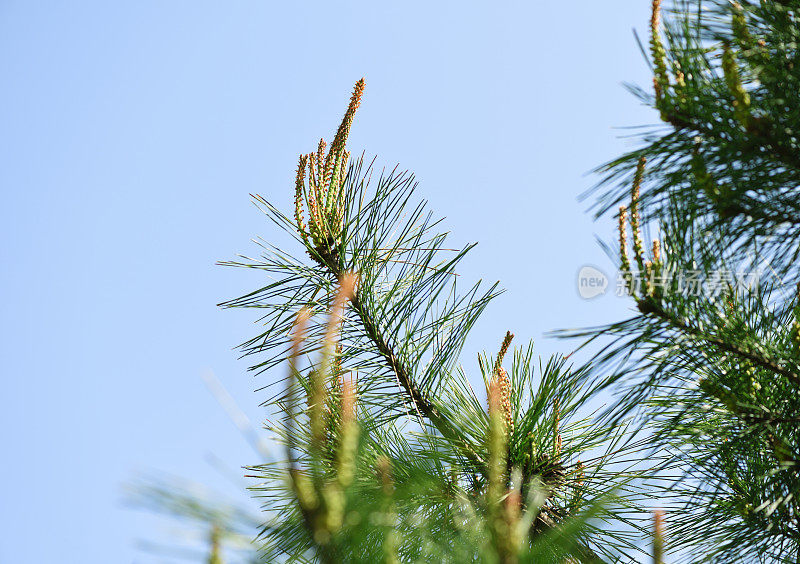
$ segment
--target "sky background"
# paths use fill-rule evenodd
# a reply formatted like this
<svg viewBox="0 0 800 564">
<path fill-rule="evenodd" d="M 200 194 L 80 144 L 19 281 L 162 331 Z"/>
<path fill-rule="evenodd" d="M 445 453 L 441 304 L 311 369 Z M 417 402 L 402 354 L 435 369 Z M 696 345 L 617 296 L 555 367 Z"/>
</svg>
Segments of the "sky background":
<svg viewBox="0 0 800 564">
<path fill-rule="evenodd" d="M 515 332 L 517 345 L 535 338 L 540 353 L 569 352 L 575 344 L 543 338 L 549 330 L 610 322 L 626 315 L 631 303 L 614 296 L 614 280 L 607 295 L 586 302 L 576 294 L 576 271 L 586 263 L 613 270 L 594 238 L 614 239 L 612 220 L 595 221 L 576 197 L 599 179 L 589 171 L 635 145 L 622 127 L 655 123 L 657 116 L 624 91 L 622 81 L 649 85 L 649 71 L 630 30 L 647 28 L 649 2 L 343 2 L 339 3 L 243 1 L 37 2 L 2 0 L 0 7 L 0 187 L 2 194 L 0 233 L 0 360 L 2 367 L 0 485 L 0 563 L 174 562 L 142 549 L 139 542 L 169 538 L 171 524 L 125 505 L 124 484 L 144 473 L 166 472 L 236 495 L 238 488 L 207 460 L 213 454 L 234 474 L 258 459 L 201 379 L 212 370 L 254 423 L 263 420 L 265 392 L 253 392 L 279 374 L 253 378 L 232 347 L 259 331 L 252 312 L 220 311 L 214 304 L 259 287 L 259 274 L 215 266 L 215 261 L 255 252 L 254 236 L 288 247 L 289 241 L 251 205 L 248 193 L 258 193 L 290 213 L 297 154 L 311 151 L 320 137 L 332 138 L 357 78 L 366 77 L 366 93 L 349 140 L 352 151 L 378 155 L 378 163 L 411 169 L 420 181 L 418 195 L 447 220 L 456 244 L 480 242 L 460 270 L 464 280 L 499 280 L 508 291 L 492 304 L 469 340 L 461 363 L 477 379 L 476 351 L 496 349 L 506 329 Z"/>
</svg>

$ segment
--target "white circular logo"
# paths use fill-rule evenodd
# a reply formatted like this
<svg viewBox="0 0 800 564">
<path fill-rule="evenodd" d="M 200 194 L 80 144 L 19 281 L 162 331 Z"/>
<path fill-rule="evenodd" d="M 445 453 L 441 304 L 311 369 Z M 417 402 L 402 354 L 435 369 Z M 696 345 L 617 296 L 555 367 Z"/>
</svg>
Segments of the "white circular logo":
<svg viewBox="0 0 800 564">
<path fill-rule="evenodd" d="M 604 294 L 608 285 L 608 279 L 603 272 L 591 266 L 583 266 L 578 273 L 577 286 L 579 295 L 585 299 L 591 299 L 600 295 Z"/>
</svg>

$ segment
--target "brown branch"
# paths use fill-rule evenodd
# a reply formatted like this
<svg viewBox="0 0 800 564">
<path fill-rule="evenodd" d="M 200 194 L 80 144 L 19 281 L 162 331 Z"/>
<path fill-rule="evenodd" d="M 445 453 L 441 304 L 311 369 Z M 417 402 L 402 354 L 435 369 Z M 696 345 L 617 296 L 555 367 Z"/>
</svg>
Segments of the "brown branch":
<svg viewBox="0 0 800 564">
<path fill-rule="evenodd" d="M 755 139 L 763 143 L 765 148 L 769 149 L 782 163 L 795 169 L 800 169 L 800 161 L 795 151 L 782 145 L 777 143 L 762 132 L 754 129 L 748 131 Z M 670 109 L 665 115 L 667 122 L 678 130 L 683 129 L 690 129 L 716 139 L 721 140 L 720 136 L 714 129 L 694 120 L 692 116 L 679 112 L 674 109 Z"/>
<path fill-rule="evenodd" d="M 357 315 L 366 334 L 375 346 L 389 369 L 393 372 L 402 390 L 407 396 L 418 414 L 430 421 L 441 434 L 452 441 L 469 461 L 479 469 L 485 469 L 485 463 L 475 451 L 454 433 L 448 421 L 419 389 L 413 380 L 411 372 L 399 357 L 386 339 L 375 321 L 360 299 L 356 290 L 350 304 L 352 309 Z M 330 273 L 339 278 L 343 275 L 333 260 L 326 260 L 322 264 Z"/>
<path fill-rule="evenodd" d="M 653 300 L 648 297 L 637 300 L 639 309 L 644 314 L 652 314 L 685 333 L 705 341 L 724 351 L 748 360 L 762 367 L 784 376 L 794 384 L 800 387 L 800 375 L 778 364 L 773 360 L 762 356 L 752 351 L 740 347 L 734 344 L 712 336 L 706 335 L 671 315 Z"/>
<path fill-rule="evenodd" d="M 449 423 L 439 411 L 416 386 L 408 369 L 387 342 L 376 324 L 358 297 L 354 297 L 351 303 L 352 310 L 356 312 L 367 335 L 376 347 L 387 365 L 393 372 L 401 388 L 405 392 L 418 414 L 429 420 L 443 436 L 454 441 L 466 457 L 479 468 L 484 468 L 484 462 L 472 448 L 454 434 Z"/>
</svg>

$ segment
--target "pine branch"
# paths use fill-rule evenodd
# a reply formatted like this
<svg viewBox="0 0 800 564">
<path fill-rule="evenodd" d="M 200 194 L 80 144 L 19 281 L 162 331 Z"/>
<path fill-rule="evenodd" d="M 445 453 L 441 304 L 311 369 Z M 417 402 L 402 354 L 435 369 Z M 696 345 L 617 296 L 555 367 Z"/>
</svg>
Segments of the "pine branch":
<svg viewBox="0 0 800 564">
<path fill-rule="evenodd" d="M 723 303 L 714 291 L 691 290 L 676 281 L 676 273 L 718 274 L 732 264 L 761 270 L 767 263 L 779 286 L 797 282 L 797 259 L 800 254 L 800 200 L 797 196 L 800 167 L 798 107 L 800 29 L 797 25 L 797 3 L 676 0 L 662 34 L 659 24 L 660 0 L 653 0 L 651 39 L 655 92 L 629 88 L 643 101 L 656 109 L 670 130 L 652 129 L 643 135 L 644 146 L 598 169 L 603 176 L 597 216 L 606 214 L 627 197 L 635 163 L 646 157 L 649 165 L 645 188 L 632 199 L 648 208 L 645 220 L 657 221 L 662 238 L 663 273 L 673 273 L 655 286 L 649 275 L 656 269 L 637 259 L 639 274 L 648 278 L 643 293 L 627 284 L 641 315 L 600 328 L 573 333 L 604 344 L 594 358 L 595 382 L 601 390 L 615 385 L 621 397 L 605 415 L 614 420 L 634 411 L 655 430 L 653 448 L 666 449 L 663 471 L 678 470 L 671 492 L 681 496 L 671 515 L 675 544 L 691 561 L 760 562 L 791 562 L 798 554 L 800 507 L 794 498 L 798 490 L 797 459 L 800 388 L 797 298 L 770 288 L 723 285 Z M 620 208 L 620 253 L 613 258 L 629 270 L 625 224 L 627 208 Z M 597 376 L 597 370 L 610 370 L 610 375 Z"/>
<path fill-rule="evenodd" d="M 800 388 L 800 375 L 780 365 L 776 361 L 762 356 L 752 351 L 744 349 L 733 342 L 721 339 L 704 333 L 692 327 L 681 320 L 671 315 L 654 300 L 649 298 L 645 298 L 638 301 L 638 308 L 645 314 L 651 314 L 665 321 L 673 327 L 688 335 L 698 338 L 722 350 L 740 357 L 783 376 Z"/>
<path fill-rule="evenodd" d="M 379 329 L 372 316 L 356 294 L 351 301 L 351 307 L 356 313 L 363 327 L 365 332 L 381 355 L 387 367 L 391 370 L 404 393 L 418 414 L 428 419 L 443 436 L 452 440 L 454 445 L 458 447 L 464 456 L 478 469 L 484 468 L 485 463 L 480 456 L 453 431 L 452 427 L 435 406 L 419 389 L 413 381 L 410 372 Z M 323 264 L 333 276 L 340 278 L 342 274 L 336 264 L 329 260 Z"/>
<path fill-rule="evenodd" d="M 719 142 L 730 142 L 729 138 L 723 137 L 718 129 L 705 122 L 700 121 L 690 114 L 671 107 L 663 114 L 667 122 L 679 130 L 690 130 L 704 135 Z M 777 157 L 780 162 L 784 165 L 800 171 L 800 157 L 793 148 L 784 146 L 768 136 L 764 131 L 757 129 L 752 129 L 747 132 L 763 144 L 764 148 L 769 150 L 769 154 Z M 754 147 L 751 143 L 749 147 Z"/>
</svg>

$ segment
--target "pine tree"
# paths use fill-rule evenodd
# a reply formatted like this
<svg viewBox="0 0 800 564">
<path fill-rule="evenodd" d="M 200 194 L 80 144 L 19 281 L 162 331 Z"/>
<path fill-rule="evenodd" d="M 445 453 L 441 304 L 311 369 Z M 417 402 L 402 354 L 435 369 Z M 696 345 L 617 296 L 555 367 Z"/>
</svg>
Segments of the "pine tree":
<svg viewBox="0 0 800 564">
<path fill-rule="evenodd" d="M 577 335 L 614 340 L 597 358 L 595 381 L 619 393 L 619 401 L 609 420 L 633 412 L 654 423 L 654 448 L 669 456 L 661 470 L 678 474 L 668 491 L 671 501 L 668 516 L 672 546 L 688 561 L 741 562 L 797 562 L 800 556 L 800 357 L 797 253 L 800 240 L 800 141 L 800 1 L 726 2 L 677 2 L 662 28 L 659 1 L 654 0 L 649 43 L 654 77 L 654 94 L 634 89 L 643 102 L 657 109 L 664 124 L 646 133 L 642 147 L 600 169 L 605 178 L 598 189 L 598 216 L 619 207 L 619 252 L 617 256 L 625 286 L 639 312 L 628 320 Z M 657 229 L 661 236 L 648 253 L 642 234 L 644 224 Z M 633 262 L 628 256 L 628 223 L 631 227 Z"/>
<path fill-rule="evenodd" d="M 289 373 L 271 402 L 277 413 L 268 426 L 285 447 L 285 459 L 251 468 L 263 481 L 253 489 L 263 497 L 268 518 L 260 539 L 265 561 L 379 562 L 442 561 L 522 562 L 609 562 L 636 554 L 641 527 L 635 520 L 643 494 L 637 490 L 639 442 L 631 439 L 624 422 L 603 423 L 586 418 L 584 406 L 591 398 L 579 384 L 587 376 L 559 356 L 536 362 L 531 344 L 511 350 L 513 335 L 507 332 L 496 357 L 484 355 L 468 369 L 459 365 L 459 353 L 467 335 L 499 287 L 478 283 L 459 293 L 455 269 L 471 247 L 450 251 L 438 222 L 415 197 L 416 184 L 412 175 L 396 170 L 378 172 L 362 157 L 351 162 L 345 143 L 366 85 L 357 81 L 348 108 L 330 146 L 321 139 L 315 152 L 300 156 L 295 181 L 295 217 L 289 218 L 261 197 L 254 197 L 265 213 L 296 240 L 296 255 L 263 243 L 264 256 L 225 264 L 263 270 L 274 282 L 222 306 L 258 308 L 266 330 L 243 345 L 244 354 L 259 359 L 252 369 L 260 372 L 282 367 L 289 358 Z M 471 387 L 467 373 L 479 371 L 485 384 L 487 403 Z"/>
<path fill-rule="evenodd" d="M 264 331 L 241 346 L 257 373 L 286 371 L 269 403 L 275 414 L 266 425 L 284 447 L 284 458 L 249 469 L 261 482 L 252 488 L 265 505 L 256 559 L 266 562 L 653 562 L 660 564 L 671 554 L 675 562 L 798 562 L 800 558 L 800 281 L 795 264 L 800 248 L 800 140 L 800 1 L 679 0 L 662 14 L 661 0 L 653 0 L 648 52 L 653 71 L 652 89 L 630 87 L 664 122 L 643 134 L 641 147 L 599 169 L 602 179 L 595 191 L 597 215 L 615 214 L 618 224 L 617 252 L 608 251 L 620 270 L 620 285 L 635 307 L 632 318 L 597 328 L 559 333 L 599 348 L 591 362 L 575 367 L 563 356 L 537 360 L 531 344 L 514 347 L 510 331 L 474 364 L 459 358 L 464 339 L 499 290 L 497 284 L 457 288 L 456 268 L 471 247 L 450 251 L 440 224 L 417 197 L 414 176 L 396 169 L 378 171 L 374 161 L 351 157 L 345 145 L 366 86 L 358 80 L 345 115 L 330 145 L 321 139 L 315 151 L 299 157 L 292 218 L 257 195 L 254 201 L 275 224 L 293 237 L 295 249 L 279 249 L 262 241 L 263 255 L 224 264 L 262 270 L 272 282 L 222 306 L 257 308 Z M 221 559 L 219 539 L 234 529 L 211 510 L 211 562 Z M 616 401 L 603 415 L 586 414 L 597 393 L 616 393 Z M 160 497 L 161 506 L 199 509 L 173 492 Z M 476 394 L 467 376 L 480 373 L 485 389 Z M 654 497 L 665 511 L 647 513 Z"/>
</svg>

